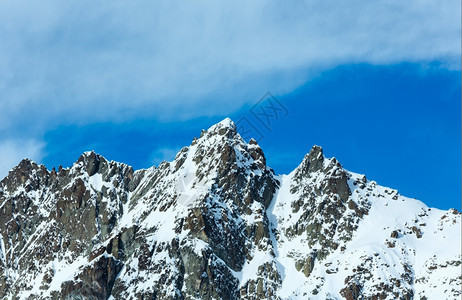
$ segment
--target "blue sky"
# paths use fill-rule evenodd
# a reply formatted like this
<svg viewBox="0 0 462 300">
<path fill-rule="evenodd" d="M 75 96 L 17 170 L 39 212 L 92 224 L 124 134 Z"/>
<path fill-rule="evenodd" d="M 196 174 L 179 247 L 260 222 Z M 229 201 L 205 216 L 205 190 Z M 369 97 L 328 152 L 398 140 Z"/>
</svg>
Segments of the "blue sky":
<svg viewBox="0 0 462 300">
<path fill-rule="evenodd" d="M 249 111 L 268 90 L 287 108 L 288 115 L 274 121 L 268 130 L 253 119 L 253 123 L 265 137 L 259 141 L 266 154 L 269 165 L 278 173 L 287 173 L 297 166 L 313 144 L 321 145 L 327 157 L 335 156 L 349 170 L 365 174 L 380 184 L 398 189 L 404 195 L 417 198 L 434 207 L 460 209 L 461 98 L 460 43 L 460 1 L 395 1 L 352 1 L 347 6 L 334 1 L 264 2 L 199 2 L 180 5 L 176 2 L 118 2 L 97 6 L 89 0 L 76 3 L 3 1 L 0 5 L 0 104 L 0 177 L 24 157 L 29 157 L 48 166 L 70 166 L 84 150 L 94 150 L 110 159 L 125 162 L 136 168 L 146 168 L 164 159 L 169 160 L 204 129 L 228 116 L 237 121 L 244 117 L 253 118 Z"/>
</svg>

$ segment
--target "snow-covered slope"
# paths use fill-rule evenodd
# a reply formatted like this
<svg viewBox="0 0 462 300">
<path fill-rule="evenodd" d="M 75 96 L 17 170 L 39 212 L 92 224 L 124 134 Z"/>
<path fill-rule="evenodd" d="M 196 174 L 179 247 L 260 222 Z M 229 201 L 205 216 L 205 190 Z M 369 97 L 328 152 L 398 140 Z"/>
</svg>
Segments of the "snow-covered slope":
<svg viewBox="0 0 462 300">
<path fill-rule="evenodd" d="M 374 181 L 366 180 L 365 176 L 344 170 L 351 193 L 343 213 L 328 208 L 335 200 L 335 195 L 331 200 L 326 194 L 319 197 L 305 209 L 299 210 L 292 205 L 300 198 L 293 190 L 296 185 L 294 178 L 297 170 L 281 178 L 282 184 L 275 200 L 268 210 L 268 214 L 273 216 L 273 224 L 277 225 L 279 254 L 277 259 L 284 268 L 285 277 L 279 295 L 283 298 L 289 298 L 294 295 L 319 299 L 365 298 L 392 299 L 459 299 L 461 294 L 461 256 L 460 252 L 461 238 L 460 214 L 456 210 L 444 211 L 428 207 L 420 201 L 402 196 L 395 190 L 377 185 Z M 320 224 L 321 230 L 312 236 L 309 229 L 287 234 L 289 228 L 309 226 L 313 224 Z M 320 186 L 326 178 L 320 173 L 306 186 Z M 324 237 L 335 246 L 330 248 L 319 243 Z M 314 210 L 313 216 L 302 221 L 304 215 L 309 209 Z M 331 164 L 333 160 L 324 160 L 324 168 Z M 336 219 L 330 219 L 334 214 Z M 349 226 L 349 230 L 342 230 Z"/>
<path fill-rule="evenodd" d="M 314 146 L 297 168 L 288 175 L 276 176 L 268 166 L 262 150 L 253 139 L 247 144 L 236 131 L 236 126 L 231 120 L 225 119 L 202 133 L 190 146 L 182 149 L 172 162 L 164 162 L 157 167 L 136 171 L 122 163 L 110 162 L 93 152 L 85 152 L 71 168 L 48 171 L 45 167 L 24 159 L 0 184 L 0 296 L 4 298 L 35 299 L 345 299 L 459 299 L 461 294 L 461 214 L 455 210 L 443 211 L 427 207 L 422 202 L 401 196 L 396 190 L 379 186 L 362 175 L 345 170 L 335 158 L 325 158 L 320 147 Z"/>
</svg>

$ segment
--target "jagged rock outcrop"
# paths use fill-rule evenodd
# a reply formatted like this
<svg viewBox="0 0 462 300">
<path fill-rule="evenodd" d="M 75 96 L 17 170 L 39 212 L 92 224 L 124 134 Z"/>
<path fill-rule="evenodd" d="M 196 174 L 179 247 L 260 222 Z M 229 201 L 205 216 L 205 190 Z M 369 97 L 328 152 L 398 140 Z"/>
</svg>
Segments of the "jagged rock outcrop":
<svg viewBox="0 0 462 300">
<path fill-rule="evenodd" d="M 360 175 L 345 170 L 335 158 L 329 159 L 324 156 L 321 147 L 315 145 L 292 174 L 278 176 L 267 166 L 264 153 L 255 139 L 246 143 L 237 132 L 235 124 L 228 118 L 202 133 L 178 153 L 173 162 L 163 162 L 159 166 L 136 171 L 124 164 L 110 161 L 93 152 L 85 152 L 71 168 L 48 169 L 27 159 L 20 162 L 0 184 L 0 299 L 290 299 L 299 298 L 344 299 L 457 299 L 460 295 L 460 249 L 446 245 L 460 245 L 460 213 L 455 210 L 443 211 L 429 208 L 419 201 L 403 197 L 395 190 L 382 187 Z"/>
</svg>

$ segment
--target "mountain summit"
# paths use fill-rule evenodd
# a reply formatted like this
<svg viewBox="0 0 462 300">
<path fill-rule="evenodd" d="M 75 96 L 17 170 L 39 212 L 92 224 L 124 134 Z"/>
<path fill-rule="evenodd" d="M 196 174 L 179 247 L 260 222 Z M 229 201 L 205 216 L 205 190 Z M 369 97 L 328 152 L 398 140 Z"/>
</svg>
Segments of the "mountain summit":
<svg viewBox="0 0 462 300">
<path fill-rule="evenodd" d="M 321 147 L 314 146 L 296 169 L 287 175 L 275 175 L 258 143 L 253 139 L 246 143 L 236 131 L 236 125 L 228 118 L 206 130 L 188 146 L 180 150 L 173 161 L 137 171 L 125 164 L 107 160 L 94 152 L 86 152 L 70 167 L 50 170 L 27 159 L 20 162 L 0 183 L 0 297 L 7 299 L 416 299 L 459 299 L 461 294 L 461 214 L 455 210 L 444 211 L 428 207 L 420 201 L 402 196 L 394 189 L 383 187 L 361 175 L 348 171 L 334 158 L 325 158 Z"/>
</svg>

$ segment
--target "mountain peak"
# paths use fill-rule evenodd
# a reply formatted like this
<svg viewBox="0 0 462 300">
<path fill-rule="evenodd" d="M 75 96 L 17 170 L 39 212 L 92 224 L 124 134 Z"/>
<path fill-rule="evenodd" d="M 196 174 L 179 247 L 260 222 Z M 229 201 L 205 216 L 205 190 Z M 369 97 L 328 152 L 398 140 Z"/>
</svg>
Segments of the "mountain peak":
<svg viewBox="0 0 462 300">
<path fill-rule="evenodd" d="M 429 208 L 419 201 L 407 198 L 360 175 L 345 170 L 335 158 L 324 157 L 322 148 L 314 145 L 301 163 L 291 174 L 277 176 L 266 164 L 264 153 L 255 139 L 245 142 L 237 132 L 235 123 L 228 118 L 203 131 L 201 136 L 179 152 L 173 162 L 164 162 L 159 167 L 136 171 L 125 164 L 107 160 L 93 151 L 85 152 L 70 169 L 49 172 L 43 166 L 24 159 L 0 185 L 0 265 L 5 271 L 0 274 L 0 298 L 66 299 L 71 298 L 116 299 L 148 298 L 191 299 L 304 299 L 308 298 L 333 299 L 391 298 L 396 299 L 460 299 L 460 250 L 450 245 L 460 244 L 460 215 L 456 210 L 444 211 Z"/>
<path fill-rule="evenodd" d="M 244 143 L 246 142 L 239 136 L 236 125 L 230 118 L 226 118 L 220 122 L 213 125 L 206 130 L 202 130 L 200 137 L 197 139 L 193 140 L 193 145 L 197 143 L 201 143 L 208 147 L 215 145 L 224 143 L 227 139 L 227 141 L 235 140 Z"/>
<path fill-rule="evenodd" d="M 302 162 L 298 168 L 297 168 L 301 174 L 306 174 L 310 173 L 315 172 L 322 169 L 323 168 L 324 158 L 323 151 L 322 147 L 315 145 L 314 145 L 309 152 L 305 156 Z"/>
<path fill-rule="evenodd" d="M 236 126 L 234 122 L 228 117 L 224 119 L 218 123 L 216 125 L 224 127 L 233 128 L 237 127 Z"/>
<path fill-rule="evenodd" d="M 82 163 L 85 169 L 89 176 L 92 176 L 98 172 L 100 168 L 100 165 L 101 161 L 106 161 L 106 159 L 102 156 L 96 153 L 95 151 L 91 150 L 92 151 L 87 151 L 82 154 L 77 161 L 77 163 Z"/>
<path fill-rule="evenodd" d="M 226 118 L 224 119 L 218 123 L 210 127 L 207 131 L 208 132 L 209 132 L 222 131 L 220 132 L 229 131 L 236 132 L 236 125 L 230 118 Z"/>
</svg>

